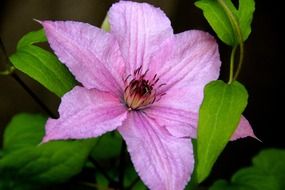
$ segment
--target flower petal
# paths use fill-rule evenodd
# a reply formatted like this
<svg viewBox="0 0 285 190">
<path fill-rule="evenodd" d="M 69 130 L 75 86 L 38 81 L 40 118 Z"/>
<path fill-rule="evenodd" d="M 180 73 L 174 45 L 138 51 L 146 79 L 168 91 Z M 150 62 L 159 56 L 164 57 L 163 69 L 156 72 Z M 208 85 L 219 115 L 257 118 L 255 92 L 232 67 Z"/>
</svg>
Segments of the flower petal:
<svg viewBox="0 0 285 190">
<path fill-rule="evenodd" d="M 158 74 L 161 82 L 167 84 L 160 88 L 160 91 L 165 92 L 167 94 L 160 99 L 159 104 L 190 111 L 197 114 L 203 98 L 203 90 L 205 85 L 209 82 L 218 78 L 221 61 L 220 61 L 217 43 L 215 42 L 214 38 L 207 33 L 201 31 L 193 30 L 175 35 L 175 45 L 173 53 L 169 61 L 159 67 Z"/>
<path fill-rule="evenodd" d="M 241 116 L 240 122 L 238 127 L 235 132 L 231 138 L 232 142 L 234 140 L 240 139 L 238 138 L 252 137 L 258 139 L 256 140 L 260 140 L 255 136 L 250 124 L 247 119 L 243 116 Z"/>
<path fill-rule="evenodd" d="M 120 53 L 118 44 L 113 36 L 100 29 L 85 23 L 70 21 L 57 21 L 55 22 L 49 21 L 40 22 L 43 26 L 50 45 L 58 57 L 70 70 L 75 76 L 78 81 L 82 83 L 84 87 L 91 89 L 92 88 L 96 88 L 99 90 L 119 93 L 122 93 L 123 87 L 123 80 L 121 76 L 124 71 L 124 64 Z"/>
<path fill-rule="evenodd" d="M 198 120 L 198 113 L 195 113 L 178 109 L 171 107 L 155 106 L 155 105 L 150 107 L 150 108 L 145 110 L 145 113 L 150 117 L 157 121 L 160 125 L 166 127 L 170 134 L 177 137 L 187 137 L 196 138 L 196 131 Z"/>
<path fill-rule="evenodd" d="M 150 5 L 145 3 L 138 3 L 127 1 L 121 1 L 113 5 L 110 9 L 109 13 L 109 17 L 111 29 L 111 33 L 116 36 L 116 38 L 119 43 L 120 48 L 127 65 L 128 74 L 132 74 L 134 70 L 142 66 L 142 72 L 146 71 L 151 63 L 152 56 L 159 55 L 161 59 L 165 53 L 160 53 L 166 51 L 165 45 L 169 47 L 168 40 L 173 38 L 173 31 L 169 20 L 166 16 L 161 10 Z M 156 58 L 156 60 L 163 61 Z"/>
<path fill-rule="evenodd" d="M 58 119 L 48 119 L 46 126 L 46 133 L 43 142 L 46 142 L 51 140 L 72 139 L 80 139 L 96 137 L 106 132 L 111 131 L 122 125 L 122 123 L 125 119 L 127 114 L 126 109 L 120 102 L 118 98 L 116 98 L 108 93 L 98 91 L 94 89 L 90 90 L 80 87 L 75 87 L 74 89 L 63 96 L 62 101 L 59 108 L 60 118 Z"/>
<path fill-rule="evenodd" d="M 173 136 L 180 137 L 186 137 L 197 138 L 197 134 L 198 120 L 199 115 L 190 112 L 188 113 L 184 111 L 180 110 L 176 110 L 172 108 L 153 107 L 155 108 L 153 110 L 153 108 L 146 111 L 147 115 L 150 115 L 148 116 L 154 118 L 158 121 L 157 122 L 166 127 L 166 128 Z M 255 136 L 250 124 L 247 119 L 243 116 L 241 116 L 240 122 L 236 130 L 230 139 L 231 141 L 239 139 L 239 138 L 252 137 L 258 140 L 260 140 Z"/>
<path fill-rule="evenodd" d="M 156 121 L 148 117 L 142 112 L 129 112 L 128 116 L 123 126 L 117 128 L 127 143 L 128 150 L 131 156 L 131 158 L 136 170 L 143 181 L 150 189 L 157 190 L 182 190 L 189 180 L 194 166 L 194 162 L 192 146 L 191 142 L 189 138 L 179 138 L 171 136 L 165 129 L 156 123 Z"/>
</svg>

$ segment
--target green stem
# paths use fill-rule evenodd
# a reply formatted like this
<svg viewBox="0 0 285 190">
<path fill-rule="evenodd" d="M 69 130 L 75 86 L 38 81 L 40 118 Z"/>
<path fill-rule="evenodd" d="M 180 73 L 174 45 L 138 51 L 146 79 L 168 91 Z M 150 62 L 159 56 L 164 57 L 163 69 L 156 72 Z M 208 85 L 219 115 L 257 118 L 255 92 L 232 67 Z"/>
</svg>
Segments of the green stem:
<svg viewBox="0 0 285 190">
<path fill-rule="evenodd" d="M 140 180 L 140 178 L 138 177 L 136 178 L 132 181 L 132 183 L 125 189 L 128 190 L 132 190 L 135 186 Z"/>
<path fill-rule="evenodd" d="M 119 188 L 122 189 L 124 188 L 124 180 L 125 164 L 125 157 L 126 149 L 126 145 L 124 141 L 125 140 L 122 140 L 121 149 L 120 156 L 119 171 L 119 176 L 118 174 L 119 182 Z"/>
<path fill-rule="evenodd" d="M 243 42 L 241 42 L 239 48 L 240 55 L 239 56 L 239 61 L 238 66 L 236 72 L 234 76 L 234 80 L 236 80 L 241 70 L 244 56 L 244 47 Z"/>
<path fill-rule="evenodd" d="M 234 74 L 233 79 L 234 80 L 236 80 L 240 72 L 242 66 L 244 54 L 244 47 L 242 33 L 240 29 L 239 24 L 236 18 L 228 7 L 225 2 L 225 0 L 217 0 L 218 2 L 224 10 L 228 17 L 236 35 L 238 39 L 239 47 L 239 60 L 236 73 Z M 236 49 L 236 45 L 235 47 L 232 49 Z M 234 51 L 234 54 L 236 50 L 231 50 Z M 229 82 L 230 84 L 230 81 Z"/>
<path fill-rule="evenodd" d="M 234 46 L 231 52 L 230 61 L 230 71 L 228 84 L 231 84 L 233 80 L 234 65 L 235 58 L 235 54 L 237 47 L 238 46 Z"/>
<path fill-rule="evenodd" d="M 8 69 L 4 70 L 5 71 L 0 71 L 0 75 L 9 75 L 13 73 L 15 69 L 15 67 L 11 66 L 9 66 Z"/>
<path fill-rule="evenodd" d="M 9 75 L 17 81 L 23 88 L 33 99 L 50 117 L 55 118 L 56 118 L 56 116 L 41 100 L 31 89 L 27 86 L 15 72 L 12 72 L 16 69 L 15 68 L 11 63 L 5 47 L 3 42 L 2 41 L 0 36 L 0 48 L 4 55 L 5 59 L 5 60 L 7 63 L 7 65 L 8 69 L 2 72 L 0 72 L 0 75 Z"/>
<path fill-rule="evenodd" d="M 10 65 L 9 59 L 8 59 L 6 50 L 2 41 L 1 36 L 0 39 L 0 47 L 3 53 L 5 60 L 8 64 L 6 67 L 7 69 L 3 71 L 0 71 L 0 75 L 8 75 L 12 74 L 15 69 L 13 65 L 11 63 Z"/>
<path fill-rule="evenodd" d="M 98 184 L 91 183 L 89 182 L 79 182 L 80 185 L 82 185 L 96 189 L 101 190 L 115 190 L 113 188 L 105 187 Z"/>
<path fill-rule="evenodd" d="M 97 189 L 98 187 L 98 185 L 93 183 L 85 182 L 79 182 L 80 185 L 82 185 L 90 187 Z"/>
<path fill-rule="evenodd" d="M 117 182 L 112 179 L 108 174 L 100 165 L 92 156 L 89 156 L 89 159 L 93 164 L 96 169 L 101 172 L 102 175 L 107 179 L 110 184 L 116 184 Z"/>
<path fill-rule="evenodd" d="M 53 118 L 57 118 L 55 114 L 48 108 L 34 92 L 26 85 L 16 73 L 13 73 L 9 76 L 12 76 L 18 83 L 33 99 L 49 116 Z"/>
</svg>

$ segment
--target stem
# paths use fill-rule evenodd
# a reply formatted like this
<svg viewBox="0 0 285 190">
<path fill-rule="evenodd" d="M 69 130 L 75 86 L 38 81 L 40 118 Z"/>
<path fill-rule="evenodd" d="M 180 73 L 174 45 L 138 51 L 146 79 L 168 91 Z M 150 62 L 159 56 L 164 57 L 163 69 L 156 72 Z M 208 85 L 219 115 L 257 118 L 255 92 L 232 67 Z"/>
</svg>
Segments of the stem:
<svg viewBox="0 0 285 190">
<path fill-rule="evenodd" d="M 242 34 L 238 23 L 235 17 L 231 11 L 228 7 L 225 2 L 225 0 L 218 0 L 218 2 L 224 10 L 228 17 L 236 35 L 238 39 L 239 47 L 239 60 L 236 73 L 235 74 L 233 78 L 233 80 L 236 80 L 240 72 L 242 66 L 244 54 L 244 47 Z M 232 50 L 235 51 L 237 50 Z M 235 46 L 234 48 L 236 48 Z"/>
<path fill-rule="evenodd" d="M 13 66 L 9 67 L 7 67 L 9 68 L 3 71 L 0 71 L 0 75 L 8 75 L 12 74 L 15 70 L 15 67 Z"/>
<path fill-rule="evenodd" d="M 8 55 L 5 48 L 4 43 L 3 44 L 2 40 L 0 36 L 0 46 L 2 50 L 5 57 L 5 59 L 9 60 L 7 55 Z M 8 61 L 7 63 L 9 63 Z"/>
<path fill-rule="evenodd" d="M 98 185 L 93 183 L 85 182 L 79 182 L 80 185 L 82 185 L 95 188 L 97 189 L 98 187 Z"/>
<path fill-rule="evenodd" d="M 237 47 L 238 46 L 234 46 L 231 53 L 230 60 L 230 71 L 228 84 L 232 84 L 231 83 L 233 79 L 234 64 L 235 58 L 235 54 Z"/>
<path fill-rule="evenodd" d="M 236 80 L 241 70 L 244 56 L 244 46 L 242 41 L 240 44 L 239 50 L 240 54 L 239 57 L 239 61 L 238 66 L 236 72 L 234 76 L 234 80 Z"/>
<path fill-rule="evenodd" d="M 0 46 L 6 61 L 8 64 L 8 68 L 6 70 L 2 71 L 0 71 L 0 75 L 10 75 L 15 69 L 13 65 L 11 64 L 10 63 L 7 55 L 8 55 L 6 51 L 5 47 L 2 41 L 1 36 L 0 38 Z"/>
<path fill-rule="evenodd" d="M 4 74 L 12 76 L 23 88 L 34 100 L 50 117 L 55 118 L 57 117 L 52 113 L 52 112 L 37 96 L 21 79 L 17 74 L 13 72 L 15 70 L 14 66 L 10 63 L 8 54 L 7 53 L 4 45 L 0 36 L 0 46 L 2 51 L 4 55 L 9 68 L 5 71 L 4 72 L 0 72 L 0 74 Z"/>
<path fill-rule="evenodd" d="M 105 171 L 99 164 L 95 159 L 90 156 L 89 155 L 89 160 L 92 162 L 95 167 L 96 168 L 101 172 L 104 177 L 108 180 L 110 184 L 116 184 L 116 180 L 115 182 L 107 173 L 106 171 L 105 173 Z"/>
<path fill-rule="evenodd" d="M 22 87 L 33 99 L 50 117 L 55 118 L 56 118 L 56 117 L 50 109 L 49 111 L 49 109 L 38 97 L 28 86 L 24 83 L 16 73 L 12 73 L 11 75 Z"/>
<path fill-rule="evenodd" d="M 125 169 L 124 171 L 125 165 L 125 159 L 126 145 L 124 141 L 122 140 L 121 150 L 120 155 L 119 173 L 119 185 L 120 189 L 123 189 L 124 187 L 124 175 Z"/>
<path fill-rule="evenodd" d="M 96 184 L 88 182 L 79 182 L 80 185 L 84 185 L 85 186 L 94 188 L 100 190 L 115 190 L 112 188 L 104 187 L 98 184 Z"/>
<path fill-rule="evenodd" d="M 126 189 L 126 190 L 130 190 L 139 182 L 140 178 L 138 176 L 135 180 L 134 178 L 134 182 L 133 180 L 132 182 Z"/>
</svg>

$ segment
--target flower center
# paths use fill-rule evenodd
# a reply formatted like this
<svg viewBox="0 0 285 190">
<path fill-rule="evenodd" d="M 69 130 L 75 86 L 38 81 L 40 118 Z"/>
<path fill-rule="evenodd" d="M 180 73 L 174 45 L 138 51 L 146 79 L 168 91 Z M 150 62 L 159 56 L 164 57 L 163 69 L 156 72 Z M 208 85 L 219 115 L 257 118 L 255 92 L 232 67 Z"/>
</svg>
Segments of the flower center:
<svg viewBox="0 0 285 190">
<path fill-rule="evenodd" d="M 152 103 L 155 101 L 156 97 L 154 92 L 153 87 L 147 80 L 143 79 L 133 79 L 126 88 L 125 91 L 124 96 L 125 102 L 130 109 L 134 109 L 134 110 Z"/>
<path fill-rule="evenodd" d="M 163 85 L 157 86 L 156 85 L 159 79 L 156 74 L 151 80 L 147 80 L 145 79 L 147 72 L 147 71 L 143 74 L 141 74 L 141 67 L 140 67 L 134 71 L 133 79 L 128 82 L 128 80 L 131 76 L 130 74 L 125 81 L 126 85 L 126 87 L 124 93 L 124 99 L 125 103 L 129 109 L 130 110 L 138 110 L 138 109 L 146 106 L 153 103 L 158 100 L 157 97 L 160 97 L 165 94 L 157 94 L 156 89 Z"/>
</svg>

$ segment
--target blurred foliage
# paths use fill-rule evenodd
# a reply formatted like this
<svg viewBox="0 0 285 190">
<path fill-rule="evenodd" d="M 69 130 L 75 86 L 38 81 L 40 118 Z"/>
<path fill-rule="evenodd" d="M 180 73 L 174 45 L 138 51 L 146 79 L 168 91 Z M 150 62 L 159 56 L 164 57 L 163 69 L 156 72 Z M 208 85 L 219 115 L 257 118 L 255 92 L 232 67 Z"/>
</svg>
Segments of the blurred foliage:
<svg viewBox="0 0 285 190">
<path fill-rule="evenodd" d="M 94 159 L 98 160 L 102 160 L 106 159 L 115 158 L 119 156 L 120 155 L 120 151 L 122 140 L 121 136 L 117 133 L 119 132 L 110 132 L 106 134 L 103 134 L 105 135 L 99 137 L 97 143 L 96 141 L 96 146 L 94 146 L 93 151 L 92 149 L 91 155 Z"/>
<path fill-rule="evenodd" d="M 96 139 L 83 140 L 79 141 L 57 141 L 40 144 L 44 133 L 44 125 L 47 118 L 37 114 L 36 115 L 30 114 L 19 114 L 14 117 L 7 127 L 4 136 L 3 156 L 0 160 L 0 189 L 31 189 L 38 188 L 42 185 L 61 183 L 80 172 L 96 140 Z"/>
<path fill-rule="evenodd" d="M 257 156 L 253 158 L 253 166 L 246 168 L 244 168 L 235 173 L 230 182 L 228 182 L 225 180 L 219 180 L 214 183 L 210 190 L 220 190 L 224 189 L 231 190 L 284 190 L 285 188 L 285 150 L 277 149 L 268 149 L 260 152 Z"/>
</svg>

